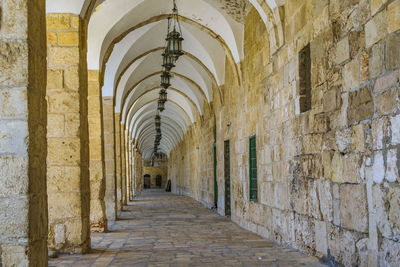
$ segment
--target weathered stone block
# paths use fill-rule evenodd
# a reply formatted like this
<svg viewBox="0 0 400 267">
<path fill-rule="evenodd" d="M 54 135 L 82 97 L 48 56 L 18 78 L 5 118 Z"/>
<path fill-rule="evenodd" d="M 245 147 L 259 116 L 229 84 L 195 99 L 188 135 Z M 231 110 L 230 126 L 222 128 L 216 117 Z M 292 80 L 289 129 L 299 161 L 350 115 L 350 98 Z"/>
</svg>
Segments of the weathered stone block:
<svg viewBox="0 0 400 267">
<path fill-rule="evenodd" d="M 0 240 L 3 244 L 4 241 L 9 241 L 22 238 L 28 238 L 28 211 L 29 207 L 28 198 L 19 196 L 15 198 L 4 198 L 0 200 L 0 214 L 7 215 L 9 216 L 0 216 L 0 225 L 3 225 L 0 228 Z"/>
<path fill-rule="evenodd" d="M 49 112 L 48 117 L 47 137 L 63 137 L 65 133 L 64 128 L 64 123 L 65 123 L 63 114 L 50 114 Z"/>
<path fill-rule="evenodd" d="M 343 76 L 343 86 L 346 91 L 357 87 L 360 83 L 360 64 L 359 57 L 357 57 L 345 65 L 342 72 Z"/>
<path fill-rule="evenodd" d="M 12 196 L 16 196 L 28 193 L 28 179 L 27 181 L 28 173 L 28 158 L 25 156 L 15 157 L 17 156 L 9 156 L 5 155 L 0 157 L 0 177 L 3 179 L 0 179 L 0 198 L 3 198 Z"/>
<path fill-rule="evenodd" d="M 348 37 L 345 37 L 337 43 L 335 54 L 335 62 L 336 64 L 340 64 L 349 59 L 350 55 L 350 50 L 349 41 Z"/>
<path fill-rule="evenodd" d="M 400 144 L 400 130 L 397 129 L 400 129 L 400 115 L 398 115 L 390 118 L 390 122 L 392 129 L 392 137 L 391 141 L 393 145 Z"/>
<path fill-rule="evenodd" d="M 53 32 L 47 32 L 47 44 L 49 45 L 53 45 L 57 44 L 58 40 L 57 33 Z"/>
<path fill-rule="evenodd" d="M 29 254 L 27 247 L 22 245 L 21 246 L 15 245 L 2 245 L 1 249 L 2 253 L 2 264 L 5 266 L 18 266 L 25 267 L 29 266 L 29 258 L 28 254 Z"/>
<path fill-rule="evenodd" d="M 385 37 L 387 33 L 387 15 L 386 10 L 383 10 L 375 15 L 372 19 L 372 20 L 368 21 L 366 25 L 365 24 L 366 42 L 366 47 L 368 48 Z"/>
<path fill-rule="evenodd" d="M 374 92 L 379 92 L 392 87 L 396 84 L 399 78 L 399 73 L 398 71 L 394 71 L 381 77 L 376 80 L 374 87 Z"/>
<path fill-rule="evenodd" d="M 2 73 L 6 73 L 9 75 L 2 75 L 0 78 L 0 84 L 6 86 L 19 87 L 26 86 L 28 82 L 28 61 L 27 57 L 28 53 L 28 46 L 27 42 L 10 42 L 1 41 L 0 44 L 0 55 L 2 55 L 0 58 L 0 66 L 2 66 Z"/>
<path fill-rule="evenodd" d="M 64 72 L 64 87 L 68 89 L 77 90 L 79 89 L 79 77 L 80 79 L 79 72 L 79 67 L 77 66 L 69 66 Z"/>
<path fill-rule="evenodd" d="M 58 44 L 61 45 L 79 45 L 79 36 L 78 32 L 59 32 L 58 35 Z"/>
<path fill-rule="evenodd" d="M 380 116 L 382 115 L 386 115 L 392 113 L 396 108 L 396 98 L 397 92 L 395 89 L 391 89 L 377 96 L 375 101 L 377 114 Z"/>
<path fill-rule="evenodd" d="M 48 140 L 48 164 L 80 164 L 80 140 L 76 138 L 52 138 Z"/>
<path fill-rule="evenodd" d="M 367 202 L 365 191 L 365 185 L 358 185 L 342 184 L 340 187 L 340 215 L 341 225 L 347 229 L 356 231 L 361 232 L 368 232 L 368 213 L 366 204 Z"/>
<path fill-rule="evenodd" d="M 397 187 L 393 186 L 389 188 L 389 190 L 388 199 L 390 208 L 389 209 L 389 221 L 392 228 L 399 234 L 400 234 L 400 189 Z"/>
<path fill-rule="evenodd" d="M 400 45 L 399 47 L 400 39 L 400 32 L 394 32 L 389 35 L 386 42 L 386 69 L 388 70 L 392 70 L 399 69 L 400 67 L 400 57 L 398 56 L 400 53 Z"/>
<path fill-rule="evenodd" d="M 79 64 L 79 48 L 75 47 L 49 47 L 48 55 L 49 61 L 48 60 L 49 65 L 54 67 L 57 66 L 61 66 L 73 64 Z"/>
<path fill-rule="evenodd" d="M 20 89 L 16 89 L 4 90 L 0 91 L 0 116 L 9 117 L 19 116 L 23 116 L 27 114 L 28 110 L 27 101 L 27 91 L 24 87 Z"/>
<path fill-rule="evenodd" d="M 76 192 L 80 190 L 80 167 L 56 166 L 52 166 L 48 168 L 47 177 L 47 188 L 48 192 L 76 191 Z"/>
<path fill-rule="evenodd" d="M 314 221 L 315 225 L 315 235 L 316 251 L 322 254 L 323 255 L 327 255 L 328 248 L 327 241 L 327 234 L 326 223 L 327 222 L 315 220 L 317 221 Z"/>
<path fill-rule="evenodd" d="M 347 116 L 349 125 L 350 124 L 370 118 L 374 112 L 374 107 L 371 93 L 368 87 L 364 87 L 357 91 L 349 93 L 348 107 Z"/>
<path fill-rule="evenodd" d="M 46 21 L 47 29 L 50 30 L 66 29 L 70 28 L 70 15 L 68 14 L 47 14 L 46 17 Z"/>
<path fill-rule="evenodd" d="M 371 0 L 370 3 L 371 15 L 375 15 L 382 7 L 387 1 L 388 0 Z"/>
<path fill-rule="evenodd" d="M 384 57 L 384 44 L 381 42 L 374 45 L 371 50 L 371 54 L 369 60 L 369 71 L 371 78 L 375 78 L 379 76 L 382 72 L 383 71 Z"/>
<path fill-rule="evenodd" d="M 79 137 L 80 135 L 80 127 L 81 123 L 79 114 L 75 113 L 67 113 L 69 114 L 65 114 L 65 136 L 68 137 Z"/>
<path fill-rule="evenodd" d="M 400 30 L 400 0 L 396 0 L 389 4 L 387 8 L 388 20 L 388 28 L 389 32 L 393 32 L 398 30 L 399 28 Z"/>
<path fill-rule="evenodd" d="M 353 127 L 352 136 L 352 148 L 354 151 L 361 152 L 365 151 L 365 144 L 364 129 L 364 125 L 362 124 L 358 124 Z"/>
<path fill-rule="evenodd" d="M 8 121 L 1 121 L 0 134 L 0 151 L 7 151 L 8 153 L 19 154 L 27 154 L 26 145 L 26 141 L 29 135 L 28 130 L 28 126 L 25 120 L 10 120 Z"/>
<path fill-rule="evenodd" d="M 63 71 L 61 70 L 53 70 L 49 69 L 47 73 L 47 89 L 62 89 L 63 87 Z"/>
<path fill-rule="evenodd" d="M 49 111 L 52 113 L 74 112 L 78 112 L 79 110 L 79 92 L 55 91 L 50 92 L 48 94 Z"/>
</svg>

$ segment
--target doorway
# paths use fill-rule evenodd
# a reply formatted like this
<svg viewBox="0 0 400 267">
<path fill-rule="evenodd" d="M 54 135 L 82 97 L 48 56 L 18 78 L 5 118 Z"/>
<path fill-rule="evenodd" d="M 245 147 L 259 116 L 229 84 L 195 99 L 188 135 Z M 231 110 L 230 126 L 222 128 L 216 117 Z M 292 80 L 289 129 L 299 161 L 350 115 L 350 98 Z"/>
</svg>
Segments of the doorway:
<svg viewBox="0 0 400 267">
<path fill-rule="evenodd" d="M 151 179 L 150 175 L 146 174 L 145 176 L 144 174 L 144 189 L 150 189 L 151 187 L 151 181 L 150 177 Z"/>
<path fill-rule="evenodd" d="M 227 140 L 224 143 L 224 167 L 225 187 L 225 215 L 230 217 L 231 213 L 231 190 L 230 171 L 230 142 L 231 141 Z"/>
<path fill-rule="evenodd" d="M 157 187 L 161 187 L 162 183 L 162 176 L 161 175 L 157 175 L 156 178 L 156 185 Z"/>
</svg>

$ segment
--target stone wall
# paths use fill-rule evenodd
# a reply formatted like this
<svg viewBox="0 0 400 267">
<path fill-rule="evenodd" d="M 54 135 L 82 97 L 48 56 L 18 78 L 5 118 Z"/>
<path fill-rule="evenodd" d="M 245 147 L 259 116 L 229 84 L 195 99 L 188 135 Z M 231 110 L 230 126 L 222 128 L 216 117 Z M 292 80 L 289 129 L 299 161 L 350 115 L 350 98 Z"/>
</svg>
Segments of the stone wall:
<svg viewBox="0 0 400 267">
<path fill-rule="evenodd" d="M 47 266 L 47 250 L 46 245 L 47 231 L 46 165 L 46 127 L 47 123 L 46 110 L 46 63 L 45 0 L 22 0 L 17 2 L 9 0 L 2 0 L 0 4 L 1 17 L 0 30 L 0 174 L 0 266 Z"/>
<path fill-rule="evenodd" d="M 105 186 L 105 194 L 104 198 L 107 221 L 110 222 L 115 220 L 117 212 L 116 193 L 115 152 L 114 127 L 114 120 L 113 101 L 113 97 L 103 97 L 102 105 L 103 109 L 104 140 L 104 153 L 105 175 L 106 179 Z"/>
<path fill-rule="evenodd" d="M 148 167 L 143 167 L 142 174 L 142 180 L 144 180 L 144 176 L 146 175 L 150 175 L 150 184 L 152 189 L 159 188 L 164 188 L 168 177 L 168 167 L 166 166 L 150 166 Z M 157 175 L 161 175 L 162 180 L 161 181 L 161 186 L 159 187 L 156 186 L 156 177 Z M 144 181 L 142 181 L 142 184 L 144 184 Z"/>
<path fill-rule="evenodd" d="M 168 170 L 174 192 L 189 195 L 208 206 L 212 205 L 213 193 L 212 151 L 214 115 L 216 119 L 217 172 L 219 193 L 218 212 L 224 214 L 224 183 L 223 154 L 224 140 L 230 140 L 231 188 L 232 220 L 247 229 L 284 245 L 288 245 L 331 262 L 352 266 L 392 266 L 400 262 L 399 225 L 400 202 L 399 155 L 399 119 L 400 17 L 400 1 L 360 1 L 324 0 L 288 1 L 284 5 L 285 23 L 285 44 L 270 56 L 267 30 L 254 8 L 248 12 L 245 24 L 245 58 L 241 65 L 243 81 L 239 86 L 233 66 L 227 63 L 222 102 L 215 93 L 212 107 L 207 110 L 202 119 L 191 126 L 183 141 L 171 153 Z M 311 110 L 300 113 L 299 52 L 310 43 L 311 79 Z M 257 150 L 258 202 L 249 201 L 249 138 L 256 134 Z"/>
<path fill-rule="evenodd" d="M 104 199 L 106 182 L 105 181 L 104 152 L 102 114 L 102 103 L 101 88 L 99 82 L 99 72 L 97 71 L 89 70 L 88 75 L 88 113 L 89 135 L 89 156 L 90 160 L 89 163 L 90 185 L 90 215 L 91 231 L 102 232 L 107 229 L 107 222 L 105 212 L 105 206 Z"/>
<path fill-rule="evenodd" d="M 50 250 L 65 252 L 82 253 L 88 251 L 90 246 L 89 223 L 90 198 L 89 177 L 89 156 L 88 145 L 89 141 L 88 126 L 88 108 L 87 103 L 88 99 L 86 57 L 86 27 L 79 15 L 67 14 L 47 14 L 48 74 L 47 75 L 48 124 L 47 135 L 48 148 L 47 165 L 47 185 L 49 217 L 49 230 L 48 245 Z"/>
</svg>

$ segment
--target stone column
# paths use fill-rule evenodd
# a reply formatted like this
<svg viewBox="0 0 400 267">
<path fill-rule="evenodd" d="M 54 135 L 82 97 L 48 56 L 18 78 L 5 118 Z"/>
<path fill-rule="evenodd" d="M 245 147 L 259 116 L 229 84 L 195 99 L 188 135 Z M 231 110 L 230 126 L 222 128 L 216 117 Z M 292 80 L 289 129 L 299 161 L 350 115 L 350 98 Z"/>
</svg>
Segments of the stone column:
<svg viewBox="0 0 400 267">
<path fill-rule="evenodd" d="M 99 71 L 95 70 L 90 70 L 88 73 L 88 113 L 89 135 L 89 156 L 90 160 L 89 163 L 90 185 L 90 224 L 92 232 L 104 232 L 107 228 L 107 224 L 105 212 L 104 193 L 105 195 L 105 170 L 103 158 L 104 153 L 102 117 L 101 90 L 99 82 Z"/>
<path fill-rule="evenodd" d="M 121 124 L 121 149 L 121 176 L 122 200 L 122 205 L 126 205 L 127 204 L 126 197 L 126 151 L 125 124 Z"/>
<path fill-rule="evenodd" d="M 0 170 L 0 266 L 47 266 L 47 250 L 46 246 L 47 232 L 46 162 L 47 147 L 46 140 L 46 125 L 47 121 L 45 96 L 46 92 L 46 56 L 45 5 L 44 0 L 21 0 L 17 2 L 9 0 L 2 0 L 0 4 L 0 9 L 2 14 L 0 26 Z"/>
<path fill-rule="evenodd" d="M 114 113 L 114 122 L 115 144 L 115 156 L 116 166 L 115 170 L 116 180 L 116 192 L 117 212 L 121 210 L 122 203 L 122 199 L 121 176 L 121 165 L 122 167 L 121 160 L 121 139 L 120 128 L 121 130 L 120 123 L 120 114 Z"/>
<path fill-rule="evenodd" d="M 90 201 L 89 181 L 88 120 L 87 98 L 88 94 L 87 84 L 86 51 L 85 45 L 86 35 L 80 16 L 72 14 L 47 14 L 48 68 L 47 96 L 48 102 L 48 133 L 47 180 L 49 220 L 49 228 L 48 245 L 50 250 L 66 253 L 84 253 L 88 251 L 90 246 L 89 221 Z"/>
<path fill-rule="evenodd" d="M 115 220 L 117 212 L 116 193 L 115 164 L 115 153 L 114 146 L 115 148 L 114 131 L 114 122 L 113 101 L 113 97 L 103 97 L 103 114 L 104 136 L 104 149 L 105 171 L 106 178 L 105 193 L 105 198 L 104 196 L 105 203 L 106 215 L 108 223 Z"/>
<path fill-rule="evenodd" d="M 129 147 L 129 171 L 128 188 L 128 200 L 131 200 L 132 198 L 132 174 L 133 170 L 132 151 L 132 141 L 130 137 L 129 138 L 129 143 L 128 141 Z"/>
</svg>

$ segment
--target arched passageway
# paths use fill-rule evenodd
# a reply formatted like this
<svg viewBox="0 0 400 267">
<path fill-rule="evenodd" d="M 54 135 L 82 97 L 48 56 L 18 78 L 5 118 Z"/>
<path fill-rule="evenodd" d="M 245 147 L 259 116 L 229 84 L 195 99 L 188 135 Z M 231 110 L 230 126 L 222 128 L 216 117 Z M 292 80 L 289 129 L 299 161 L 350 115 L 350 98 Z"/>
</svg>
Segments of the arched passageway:
<svg viewBox="0 0 400 267">
<path fill-rule="evenodd" d="M 159 109 L 163 55 L 173 0 L 3 0 L 0 4 L 0 212 L 0 266 L 47 266 L 47 257 L 66 253 L 83 254 L 90 252 L 92 243 L 99 247 L 105 234 L 92 232 L 107 232 L 123 225 L 118 219 L 133 207 L 131 201 L 140 198 L 144 187 L 170 188 L 174 195 L 152 195 L 155 207 L 163 198 L 187 202 L 190 197 L 244 228 L 280 245 L 287 245 L 335 265 L 354 266 L 392 266 L 400 262 L 399 234 L 400 192 L 399 185 L 400 133 L 400 60 L 400 0 L 377 1 L 201 0 L 176 0 L 183 39 L 181 55 L 169 73 L 171 77 L 164 111 Z"/>
</svg>

